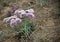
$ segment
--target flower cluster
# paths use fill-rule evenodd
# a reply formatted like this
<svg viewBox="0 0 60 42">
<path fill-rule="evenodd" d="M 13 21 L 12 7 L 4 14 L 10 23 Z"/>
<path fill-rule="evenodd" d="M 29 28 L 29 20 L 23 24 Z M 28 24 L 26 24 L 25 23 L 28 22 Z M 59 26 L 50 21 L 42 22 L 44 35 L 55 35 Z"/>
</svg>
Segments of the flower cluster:
<svg viewBox="0 0 60 42">
<path fill-rule="evenodd" d="M 5 23 L 9 22 L 11 27 L 13 27 L 17 25 L 19 23 L 23 21 L 21 20 L 25 17 L 29 17 L 27 18 L 32 19 L 35 17 L 34 12 L 34 10 L 32 9 L 25 10 L 17 9 L 13 9 L 9 11 L 9 12 L 14 15 L 10 17 L 4 18 L 3 22 L 7 22 Z"/>
<path fill-rule="evenodd" d="M 22 21 L 20 18 L 14 18 L 10 20 L 10 26 L 13 27 L 15 26 Z"/>
<path fill-rule="evenodd" d="M 17 9 L 13 8 L 13 9 L 9 11 L 11 13 L 17 15 L 21 18 L 24 18 L 22 17 L 27 16 L 31 19 L 35 17 L 34 14 L 34 10 L 32 9 L 25 10 Z"/>
<path fill-rule="evenodd" d="M 17 17 L 15 14 L 14 16 L 8 17 L 3 19 L 3 22 L 7 22 L 5 23 L 10 22 L 8 21 L 14 18 L 18 18 Z"/>
<path fill-rule="evenodd" d="M 11 27 L 14 27 L 15 26 L 22 21 L 22 20 L 15 15 L 10 17 L 4 18 L 3 22 L 7 22 L 5 23 L 9 22 Z"/>
</svg>

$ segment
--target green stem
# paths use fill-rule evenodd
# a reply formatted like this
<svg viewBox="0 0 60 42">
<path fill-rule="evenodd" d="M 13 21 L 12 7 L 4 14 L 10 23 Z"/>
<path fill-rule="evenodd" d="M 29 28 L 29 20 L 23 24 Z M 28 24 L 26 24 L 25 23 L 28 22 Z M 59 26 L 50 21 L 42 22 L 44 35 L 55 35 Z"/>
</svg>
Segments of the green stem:
<svg viewBox="0 0 60 42">
<path fill-rule="evenodd" d="M 26 32 L 28 32 L 27 27 L 27 20 L 26 18 L 24 22 L 25 34 L 27 38 L 28 33 Z"/>
</svg>

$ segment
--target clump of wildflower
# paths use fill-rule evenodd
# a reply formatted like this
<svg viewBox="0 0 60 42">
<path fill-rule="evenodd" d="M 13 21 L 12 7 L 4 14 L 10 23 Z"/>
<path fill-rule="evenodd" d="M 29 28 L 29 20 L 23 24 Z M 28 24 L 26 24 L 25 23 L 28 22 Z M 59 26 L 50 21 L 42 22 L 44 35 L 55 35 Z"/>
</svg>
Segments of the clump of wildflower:
<svg viewBox="0 0 60 42">
<path fill-rule="evenodd" d="M 14 27 L 15 26 L 22 21 L 23 18 L 24 20 L 24 17 L 29 17 L 27 18 L 33 19 L 35 17 L 34 12 L 34 10 L 32 9 L 24 10 L 13 8 L 14 9 L 10 10 L 10 13 L 13 13 L 13 16 L 5 18 L 4 18 L 3 22 L 7 22 L 5 23 L 9 22 L 11 27 Z"/>
</svg>

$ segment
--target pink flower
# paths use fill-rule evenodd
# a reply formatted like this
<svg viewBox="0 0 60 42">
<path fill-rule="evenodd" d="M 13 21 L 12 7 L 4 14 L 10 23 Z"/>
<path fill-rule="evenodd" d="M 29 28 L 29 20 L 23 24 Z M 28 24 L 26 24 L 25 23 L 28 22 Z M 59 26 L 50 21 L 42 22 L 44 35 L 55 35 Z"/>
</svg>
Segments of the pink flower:
<svg viewBox="0 0 60 42">
<path fill-rule="evenodd" d="M 23 21 L 19 18 L 17 18 L 16 17 L 15 22 L 19 23 Z"/>
<path fill-rule="evenodd" d="M 15 13 L 16 14 L 21 18 L 23 18 L 26 14 L 27 13 L 23 10 L 16 10 Z"/>
<path fill-rule="evenodd" d="M 21 10 L 19 16 L 21 17 L 19 18 L 24 18 L 26 16 L 26 12 L 23 10 Z"/>
<path fill-rule="evenodd" d="M 26 16 L 27 16 L 31 19 L 35 18 L 35 15 L 32 13 L 27 13 Z"/>
<path fill-rule="evenodd" d="M 27 16 L 31 19 L 35 17 L 34 12 L 34 10 L 33 9 L 29 9 L 27 10 L 26 11 L 26 16 Z"/>
<path fill-rule="evenodd" d="M 14 19 L 11 19 L 10 24 L 11 27 L 14 27 L 15 23 L 14 24 Z"/>
<path fill-rule="evenodd" d="M 14 18 L 16 19 L 11 19 L 10 24 L 11 27 L 13 27 L 19 24 L 22 20 L 19 18 Z"/>
</svg>

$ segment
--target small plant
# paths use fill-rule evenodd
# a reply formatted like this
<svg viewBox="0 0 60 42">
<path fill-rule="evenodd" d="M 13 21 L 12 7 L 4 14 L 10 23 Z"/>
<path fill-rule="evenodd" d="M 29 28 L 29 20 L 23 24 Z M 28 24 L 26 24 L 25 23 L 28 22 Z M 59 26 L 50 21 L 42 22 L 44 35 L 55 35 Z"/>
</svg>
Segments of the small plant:
<svg viewBox="0 0 60 42">
<path fill-rule="evenodd" d="M 28 37 L 32 32 L 33 30 L 34 32 L 35 27 L 34 29 L 34 24 L 30 23 L 31 20 L 35 18 L 34 11 L 33 9 L 24 10 L 20 9 L 15 9 L 15 8 L 9 11 L 9 12 L 12 16 L 5 18 L 4 18 L 3 22 L 8 23 L 12 29 L 12 32 L 16 34 L 16 35 L 20 35 L 21 38 L 21 36 Z"/>
</svg>

